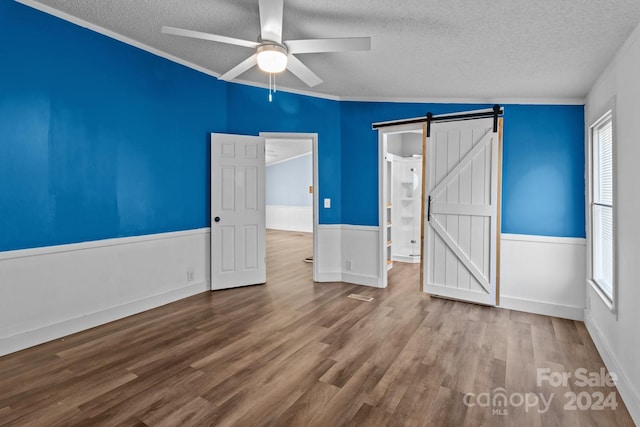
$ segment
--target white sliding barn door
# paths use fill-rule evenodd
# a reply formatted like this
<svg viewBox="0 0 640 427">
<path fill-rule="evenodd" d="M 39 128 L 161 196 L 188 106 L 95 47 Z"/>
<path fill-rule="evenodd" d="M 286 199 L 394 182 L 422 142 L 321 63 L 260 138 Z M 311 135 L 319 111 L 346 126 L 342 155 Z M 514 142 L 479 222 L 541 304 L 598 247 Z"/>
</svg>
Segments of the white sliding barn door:
<svg viewBox="0 0 640 427">
<path fill-rule="evenodd" d="M 212 133 L 211 138 L 211 289 L 215 290 L 262 283 L 266 282 L 265 245 L 265 154 L 263 137 L 247 136 Z"/>
<path fill-rule="evenodd" d="M 430 136 L 427 142 L 427 179 L 425 197 L 425 228 L 426 234 L 424 251 L 425 257 L 424 291 L 434 295 L 496 306 L 497 239 L 499 194 L 498 190 L 499 146 L 499 133 L 493 133 L 493 118 L 453 122 L 432 123 Z"/>
</svg>

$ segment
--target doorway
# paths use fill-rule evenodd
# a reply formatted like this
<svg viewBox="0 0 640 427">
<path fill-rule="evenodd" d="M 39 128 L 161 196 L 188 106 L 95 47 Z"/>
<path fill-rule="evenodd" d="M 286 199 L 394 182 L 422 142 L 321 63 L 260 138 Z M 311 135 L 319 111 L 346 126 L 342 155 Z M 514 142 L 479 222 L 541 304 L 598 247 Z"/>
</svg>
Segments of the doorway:
<svg viewBox="0 0 640 427">
<path fill-rule="evenodd" d="M 317 252 L 317 184 L 318 180 L 317 165 L 317 134 L 275 134 L 271 133 L 254 136 L 211 133 L 211 290 L 216 290 L 265 283 L 267 279 L 265 173 L 265 142 L 267 138 L 282 140 L 304 140 L 311 141 L 313 170 L 312 237 L 312 254 L 304 255 L 300 262 Z M 317 267 L 314 261 L 312 278 L 315 282 L 317 275 Z"/>
<path fill-rule="evenodd" d="M 424 197 L 423 193 L 424 181 L 425 128 L 421 123 L 387 127 L 379 130 L 380 166 L 379 164 L 380 175 L 379 192 L 380 208 L 379 213 L 381 258 L 380 265 L 380 287 L 387 287 L 389 271 L 393 269 L 394 261 L 408 261 L 423 264 L 421 238 L 423 230 L 423 215 Z"/>
<path fill-rule="evenodd" d="M 390 181 L 391 195 L 389 202 L 391 206 L 391 262 L 419 263 L 421 250 L 420 242 L 421 220 L 422 172 L 422 130 L 410 132 L 404 132 L 388 135 L 386 157 L 391 169 L 389 176 Z"/>
<path fill-rule="evenodd" d="M 278 133 L 264 132 L 259 135 L 265 138 L 265 160 L 266 166 L 265 179 L 267 187 L 266 192 L 266 225 L 268 237 L 277 235 L 279 239 L 288 233 L 292 235 L 311 235 L 312 241 L 311 249 L 305 245 L 301 247 L 300 262 L 304 261 L 313 264 L 313 280 L 316 281 L 317 273 L 317 252 L 318 202 L 318 184 L 317 133 Z M 309 239 L 300 239 L 301 243 Z"/>
</svg>

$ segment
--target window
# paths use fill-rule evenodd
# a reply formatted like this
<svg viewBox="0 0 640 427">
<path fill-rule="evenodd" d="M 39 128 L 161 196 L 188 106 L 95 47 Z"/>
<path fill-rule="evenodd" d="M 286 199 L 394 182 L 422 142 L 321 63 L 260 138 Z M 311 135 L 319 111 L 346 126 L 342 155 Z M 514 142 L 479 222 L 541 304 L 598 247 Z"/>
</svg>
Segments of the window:
<svg viewBox="0 0 640 427">
<path fill-rule="evenodd" d="M 614 281 L 614 224 L 613 219 L 614 199 L 613 195 L 614 191 L 613 172 L 614 165 L 613 150 L 613 134 L 612 113 L 610 111 L 591 127 L 590 144 L 590 197 L 591 275 L 591 280 L 599 294 L 603 297 L 610 307 L 613 308 L 615 282 Z"/>
</svg>

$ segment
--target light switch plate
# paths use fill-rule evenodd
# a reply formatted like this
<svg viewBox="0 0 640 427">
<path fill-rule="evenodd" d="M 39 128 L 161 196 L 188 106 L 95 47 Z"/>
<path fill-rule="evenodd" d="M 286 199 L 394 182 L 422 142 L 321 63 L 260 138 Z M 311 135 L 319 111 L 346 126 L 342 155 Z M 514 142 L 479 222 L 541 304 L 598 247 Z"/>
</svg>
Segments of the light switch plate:
<svg viewBox="0 0 640 427">
<path fill-rule="evenodd" d="M 331 199 L 329 198 L 325 198 L 324 201 L 324 208 L 330 208 L 331 206 Z"/>
</svg>

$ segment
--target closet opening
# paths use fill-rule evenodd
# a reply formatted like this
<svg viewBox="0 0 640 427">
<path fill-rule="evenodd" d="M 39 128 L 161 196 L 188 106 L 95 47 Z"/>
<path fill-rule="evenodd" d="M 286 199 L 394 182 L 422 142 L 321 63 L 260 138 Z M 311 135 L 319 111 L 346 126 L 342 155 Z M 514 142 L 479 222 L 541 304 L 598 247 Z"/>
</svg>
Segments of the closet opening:
<svg viewBox="0 0 640 427">
<path fill-rule="evenodd" d="M 391 262 L 400 262 L 419 263 L 421 254 L 420 239 L 420 230 L 422 183 L 422 130 L 392 134 L 388 136 L 386 157 L 390 167 L 390 185 L 391 189 L 390 206 L 391 214 L 390 218 L 391 226 Z"/>
<path fill-rule="evenodd" d="M 380 190 L 381 211 L 379 215 L 383 253 L 380 276 L 382 288 L 388 285 L 388 275 L 396 263 L 422 264 L 423 205 L 424 161 L 423 154 L 425 135 L 424 125 L 420 123 L 410 124 L 380 129 L 382 166 L 381 164 L 382 184 Z M 415 281 L 419 280 L 418 274 Z"/>
</svg>

